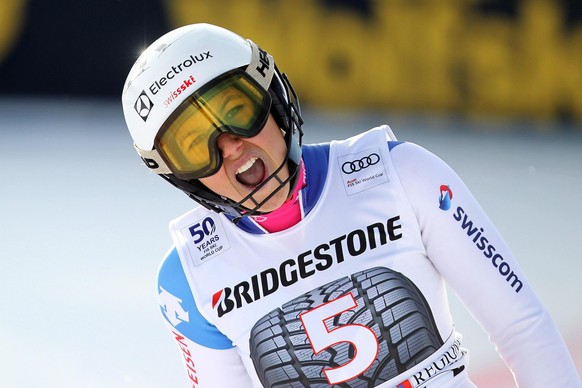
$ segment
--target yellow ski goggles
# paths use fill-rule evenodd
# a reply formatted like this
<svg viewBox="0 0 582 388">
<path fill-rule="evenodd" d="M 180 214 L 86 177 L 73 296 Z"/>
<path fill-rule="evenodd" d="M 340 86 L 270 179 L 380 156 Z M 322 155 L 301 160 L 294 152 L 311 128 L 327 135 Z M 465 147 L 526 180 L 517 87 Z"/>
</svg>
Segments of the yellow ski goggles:
<svg viewBox="0 0 582 388">
<path fill-rule="evenodd" d="M 237 69 L 224 74 L 205 85 L 180 104 L 162 126 L 156 137 L 155 146 L 173 174 L 182 179 L 188 180 L 202 178 L 214 174 L 222 166 L 222 156 L 217 144 L 217 138 L 224 132 L 247 138 L 257 135 L 263 128 L 268 118 L 271 105 L 271 95 L 246 73 L 242 70 Z"/>
</svg>

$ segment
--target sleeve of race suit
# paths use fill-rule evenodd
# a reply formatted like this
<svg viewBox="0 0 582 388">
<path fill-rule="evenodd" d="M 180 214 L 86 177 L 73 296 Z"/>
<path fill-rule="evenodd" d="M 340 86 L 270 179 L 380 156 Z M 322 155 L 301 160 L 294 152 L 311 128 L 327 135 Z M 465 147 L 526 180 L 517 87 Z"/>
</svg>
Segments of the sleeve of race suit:
<svg viewBox="0 0 582 388">
<path fill-rule="evenodd" d="M 532 289 L 516 260 L 498 231 L 465 185 L 455 172 L 439 158 L 419 146 L 409 143 L 400 143 L 392 148 L 391 153 L 396 172 L 417 218 L 428 257 L 486 332 L 502 358 L 513 373 L 519 387 L 543 387 L 552 386 L 577 387 L 582 386 L 569 352 L 554 322 Z"/>
<path fill-rule="evenodd" d="M 203 317 L 198 310 L 182 268 L 176 249 L 172 249 L 166 256 L 160 268 L 158 275 L 158 293 L 160 308 L 166 324 L 178 346 L 185 368 L 190 387 L 251 387 L 252 383 L 236 350 L 229 339 Z"/>
</svg>

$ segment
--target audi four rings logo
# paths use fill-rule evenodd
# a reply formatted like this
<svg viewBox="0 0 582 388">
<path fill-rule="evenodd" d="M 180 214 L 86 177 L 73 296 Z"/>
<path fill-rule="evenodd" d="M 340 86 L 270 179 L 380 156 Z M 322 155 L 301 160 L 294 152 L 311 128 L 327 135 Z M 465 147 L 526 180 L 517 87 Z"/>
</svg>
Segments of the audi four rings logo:
<svg viewBox="0 0 582 388">
<path fill-rule="evenodd" d="M 141 118 L 146 121 L 154 105 L 150 98 L 147 95 L 144 89 L 139 96 L 134 105 L 134 108 Z"/>
<path fill-rule="evenodd" d="M 351 174 L 362 170 L 373 165 L 377 164 L 380 160 L 380 156 L 376 153 L 372 153 L 372 154 L 357 160 L 344 162 L 342 166 L 342 171 L 346 174 Z"/>
</svg>

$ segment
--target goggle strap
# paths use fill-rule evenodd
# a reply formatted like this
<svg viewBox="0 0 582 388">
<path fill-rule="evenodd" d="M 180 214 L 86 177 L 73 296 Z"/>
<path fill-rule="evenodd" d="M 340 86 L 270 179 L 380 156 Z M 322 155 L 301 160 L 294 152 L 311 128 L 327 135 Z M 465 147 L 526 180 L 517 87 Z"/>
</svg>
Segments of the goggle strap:
<svg viewBox="0 0 582 388">
<path fill-rule="evenodd" d="M 148 168 L 149 168 L 154 172 L 158 174 L 172 174 L 172 172 L 156 149 L 150 150 L 145 150 L 141 149 L 134 145 L 134 147 Z"/>
<path fill-rule="evenodd" d="M 268 90 L 275 71 L 275 66 L 273 57 L 253 42 L 247 39 L 251 47 L 251 60 L 245 71 L 248 74 L 266 90 Z"/>
</svg>

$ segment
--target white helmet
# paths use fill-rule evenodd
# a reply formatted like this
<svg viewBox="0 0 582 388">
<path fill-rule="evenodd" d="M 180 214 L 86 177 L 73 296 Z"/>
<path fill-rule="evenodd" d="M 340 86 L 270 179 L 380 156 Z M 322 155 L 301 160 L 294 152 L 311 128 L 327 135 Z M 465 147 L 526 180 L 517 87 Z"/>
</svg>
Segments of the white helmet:
<svg viewBox="0 0 582 388">
<path fill-rule="evenodd" d="M 148 47 L 140 56 L 130 71 L 123 90 L 122 101 L 125 119 L 138 153 L 150 169 L 203 205 L 218 212 L 226 212 L 236 218 L 257 212 L 261 205 L 289 182 L 292 189 L 297 178 L 301 157 L 302 120 L 298 100 L 286 76 L 278 71 L 271 56 L 251 41 L 223 28 L 207 24 L 195 24 L 179 28 L 164 35 Z M 269 177 L 241 201 L 235 202 L 211 191 L 196 179 L 205 175 L 181 171 L 171 163 L 172 158 L 165 154 L 159 144 L 160 136 L 178 112 L 184 110 L 189 98 L 213 86 L 222 78 L 233 73 L 244 80 L 265 95 L 263 103 L 284 132 L 288 151 L 286 161 Z M 290 179 L 284 182 L 273 193 L 259 204 L 252 196 L 269 181 L 286 165 L 289 169 Z M 220 125 L 218 134 L 225 132 L 239 133 L 218 118 Z M 246 136 L 253 136 L 265 126 L 263 121 L 254 124 L 254 133 Z M 241 204 L 250 199 L 256 205 L 254 209 L 245 208 Z M 213 173 L 217 170 L 215 164 L 203 171 Z"/>
</svg>

